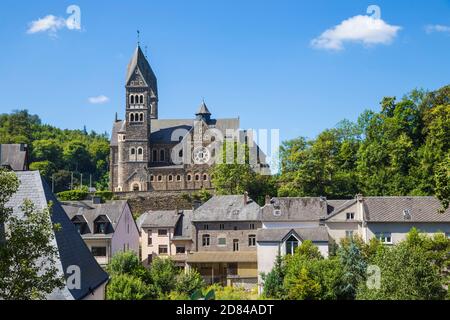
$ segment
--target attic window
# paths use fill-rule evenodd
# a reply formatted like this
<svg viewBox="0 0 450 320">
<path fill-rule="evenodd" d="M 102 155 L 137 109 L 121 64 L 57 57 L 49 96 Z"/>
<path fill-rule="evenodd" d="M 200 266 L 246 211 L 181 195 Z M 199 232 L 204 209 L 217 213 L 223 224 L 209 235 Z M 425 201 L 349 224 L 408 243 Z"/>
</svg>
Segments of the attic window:
<svg viewBox="0 0 450 320">
<path fill-rule="evenodd" d="M 106 216 L 102 215 L 103 216 L 99 216 L 94 223 L 94 233 L 99 234 L 105 234 L 107 233 L 107 229 L 109 222 L 108 218 Z"/>
<path fill-rule="evenodd" d="M 352 212 L 347 212 L 346 215 L 346 220 L 355 220 L 355 214 Z"/>
</svg>

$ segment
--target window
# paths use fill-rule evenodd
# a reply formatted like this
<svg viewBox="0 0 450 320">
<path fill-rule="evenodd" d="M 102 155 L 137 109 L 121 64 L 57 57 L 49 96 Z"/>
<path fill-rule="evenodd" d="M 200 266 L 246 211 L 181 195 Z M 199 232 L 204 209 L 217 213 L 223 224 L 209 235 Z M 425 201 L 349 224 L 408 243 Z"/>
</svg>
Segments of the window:
<svg viewBox="0 0 450 320">
<path fill-rule="evenodd" d="M 200 176 L 201 175 L 197 174 L 195 176 L 195 181 L 200 181 Z"/>
<path fill-rule="evenodd" d="M 238 231 L 238 226 L 234 226 L 233 230 L 236 231 Z"/>
<path fill-rule="evenodd" d="M 160 150 L 160 162 L 164 162 L 165 160 L 165 150 Z"/>
<path fill-rule="evenodd" d="M 140 102 L 139 100 L 140 104 L 142 104 L 144 103 L 144 97 L 142 94 L 140 97 Z"/>
<path fill-rule="evenodd" d="M 181 175 L 177 175 L 176 179 L 177 181 L 181 181 Z"/>
<path fill-rule="evenodd" d="M 210 235 L 206 234 L 202 236 L 202 246 L 205 247 L 209 247 L 210 245 Z"/>
<path fill-rule="evenodd" d="M 220 231 L 221 230 L 224 230 L 225 228 L 225 226 L 222 222 L 219 226 Z"/>
<path fill-rule="evenodd" d="M 183 150 L 180 150 L 179 153 L 179 157 L 182 158 L 183 158 Z"/>
<path fill-rule="evenodd" d="M 130 122 L 134 122 L 135 120 L 134 114 L 132 112 L 130 115 Z"/>
<path fill-rule="evenodd" d="M 286 254 L 289 255 L 294 255 L 296 249 L 299 245 L 299 242 L 297 238 L 292 235 L 291 235 L 286 242 Z"/>
<path fill-rule="evenodd" d="M 226 246 L 226 238 L 222 237 L 220 238 L 218 238 L 218 245 L 221 246 Z"/>
<path fill-rule="evenodd" d="M 256 246 L 256 235 L 249 235 L 248 239 L 249 245 L 249 247 L 253 247 Z"/>
<path fill-rule="evenodd" d="M 152 160 L 153 162 L 157 162 L 157 150 L 153 150 L 152 153 Z"/>
<path fill-rule="evenodd" d="M 186 250 L 184 246 L 177 246 L 176 249 L 176 254 L 185 254 Z"/>
<path fill-rule="evenodd" d="M 94 223 L 94 233 L 99 234 L 106 234 L 108 225 L 108 218 L 105 216 L 99 216 Z"/>
<path fill-rule="evenodd" d="M 153 244 L 151 230 L 148 230 L 148 246 L 152 246 Z"/>
<path fill-rule="evenodd" d="M 390 232 L 384 232 L 380 233 L 376 233 L 376 238 L 382 242 L 384 244 L 392 244 L 392 237 Z"/>
<path fill-rule="evenodd" d="M 163 237 L 167 236 L 168 234 L 168 230 L 166 229 L 159 229 L 158 232 L 158 236 Z"/>
<path fill-rule="evenodd" d="M 235 252 L 239 251 L 239 241 L 238 239 L 234 239 L 233 242 L 233 251 Z"/>
<path fill-rule="evenodd" d="M 168 179 L 171 183 L 173 181 L 173 177 L 174 176 L 170 175 L 169 174 Z"/>
<path fill-rule="evenodd" d="M 168 246 L 166 245 L 160 245 L 158 251 L 158 252 L 160 255 L 164 255 L 168 254 Z"/>
<path fill-rule="evenodd" d="M 160 174 L 158 177 L 158 182 L 162 182 L 163 180 L 163 178 Z"/>
<path fill-rule="evenodd" d="M 140 191 L 140 185 L 138 183 L 134 183 L 132 188 L 134 192 Z"/>
<path fill-rule="evenodd" d="M 135 148 L 131 148 L 130 151 L 130 155 L 135 155 L 136 153 L 136 149 Z"/>
<path fill-rule="evenodd" d="M 130 103 L 133 104 L 134 104 L 135 101 L 134 96 L 135 95 L 131 95 L 130 98 Z"/>
<path fill-rule="evenodd" d="M 355 218 L 355 213 L 351 212 L 347 212 L 346 215 L 346 219 L 349 220 L 354 220 Z"/>
<path fill-rule="evenodd" d="M 187 180 L 190 181 L 192 181 L 192 175 L 188 174 L 187 176 Z"/>
<path fill-rule="evenodd" d="M 353 231 L 347 231 L 349 230 L 345 231 L 346 238 L 351 239 L 353 238 Z"/>
<path fill-rule="evenodd" d="M 205 173 L 203 176 L 203 180 L 206 181 L 208 181 L 208 177 Z"/>
<path fill-rule="evenodd" d="M 142 112 L 139 116 L 139 120 L 140 122 L 144 122 L 144 115 Z"/>
<path fill-rule="evenodd" d="M 209 225 L 208 224 L 204 224 L 204 230 L 209 230 Z"/>
<path fill-rule="evenodd" d="M 150 177 L 150 181 L 153 182 L 154 182 L 154 177 L 152 174 Z"/>
<path fill-rule="evenodd" d="M 93 256 L 96 257 L 106 257 L 106 247 L 92 247 L 91 250 Z"/>
<path fill-rule="evenodd" d="M 277 209 L 273 211 L 273 215 L 277 217 L 281 216 L 281 210 Z"/>
<path fill-rule="evenodd" d="M 255 229 L 255 224 L 254 223 L 250 223 L 249 228 L 251 230 L 255 230 L 256 228 Z"/>
<path fill-rule="evenodd" d="M 143 148 L 138 148 L 138 155 L 143 155 Z"/>
</svg>

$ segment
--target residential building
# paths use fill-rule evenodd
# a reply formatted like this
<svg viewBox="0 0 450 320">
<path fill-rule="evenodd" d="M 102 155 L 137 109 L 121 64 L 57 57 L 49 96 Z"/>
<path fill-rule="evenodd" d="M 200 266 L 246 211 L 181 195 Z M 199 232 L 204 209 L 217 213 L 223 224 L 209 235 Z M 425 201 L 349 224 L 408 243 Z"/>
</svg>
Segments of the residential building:
<svg viewBox="0 0 450 320">
<path fill-rule="evenodd" d="M 125 120 L 116 120 L 113 124 L 110 153 L 110 181 L 111 191 L 118 192 L 201 190 L 212 188 L 211 179 L 209 173 L 211 164 L 215 163 L 215 157 L 221 150 L 222 142 L 226 139 L 235 139 L 247 144 L 255 161 L 251 162 L 255 170 L 269 170 L 265 162 L 265 156 L 256 145 L 251 135 L 239 130 L 240 126 L 239 118 L 219 119 L 214 119 L 204 101 L 192 119 L 159 119 L 158 105 L 159 101 L 157 79 L 146 57 L 138 45 L 128 66 L 125 87 Z"/>
<path fill-rule="evenodd" d="M 257 285 L 257 265 L 256 244 L 257 230 L 261 228 L 260 213 L 260 206 L 246 195 L 215 196 L 194 211 L 192 220 L 194 231 L 193 229 L 194 252 L 188 255 L 187 265 L 198 270 L 207 283 L 220 283 L 224 285 L 241 285 L 248 288 Z"/>
<path fill-rule="evenodd" d="M 366 197 L 359 195 L 353 200 L 347 201 L 336 207 L 326 219 L 325 221 L 331 237 L 338 242 L 343 238 L 350 235 L 348 231 L 353 231 L 353 235 L 359 235 L 363 240 L 367 242 L 376 237 L 386 244 L 395 244 L 405 239 L 408 232 L 414 227 L 424 234 L 432 235 L 438 233 L 450 234 L 450 208 L 443 213 L 439 213 L 439 209 L 443 206 L 436 197 Z"/>
<path fill-rule="evenodd" d="M 257 234 L 257 246 L 258 278 L 259 290 L 261 293 L 262 287 L 262 279 L 261 274 L 266 274 L 271 271 L 278 256 L 292 255 L 297 247 L 303 242 L 307 240 L 311 241 L 319 250 L 324 257 L 328 257 L 329 238 L 327 230 L 322 221 L 327 214 L 327 201 L 323 198 L 274 198 L 272 199 L 266 199 L 266 204 L 261 209 L 261 219 L 262 227 Z"/>
<path fill-rule="evenodd" d="M 155 257 L 167 257 L 173 259 L 178 266 L 184 268 L 186 263 L 187 256 L 192 251 L 192 210 L 174 210 L 170 211 L 153 211 L 145 213 L 138 218 L 137 222 L 141 236 L 141 260 L 144 265 L 150 265 Z"/>
<path fill-rule="evenodd" d="M 137 254 L 139 253 L 139 231 L 131 212 L 128 202 L 124 200 L 116 201 L 109 201 L 102 203 L 101 198 L 94 197 L 92 201 L 81 201 L 63 202 L 63 207 L 67 213 L 70 219 L 100 265 L 105 266 L 110 262 L 112 257 L 118 252 L 133 251 Z"/>
<path fill-rule="evenodd" d="M 14 171 L 28 171 L 28 146 L 25 144 L 0 144 L 0 167 L 6 167 Z"/>
<path fill-rule="evenodd" d="M 51 221 L 48 223 L 60 225 L 60 229 L 54 232 L 54 237 L 51 243 L 57 251 L 57 255 L 56 266 L 58 270 L 58 275 L 63 276 L 66 280 L 78 270 L 80 275 L 80 285 L 77 289 L 66 285 L 61 289 L 56 289 L 45 298 L 49 300 L 103 300 L 105 296 L 105 287 L 109 279 L 108 274 L 100 267 L 67 215 L 63 208 L 50 189 L 38 172 L 23 171 L 16 174 L 20 182 L 20 186 L 18 190 L 11 198 L 6 205 L 13 209 L 13 216 L 22 217 L 23 213 L 21 208 L 25 200 L 31 201 L 35 206 L 37 210 L 43 210 L 48 208 L 49 203 L 52 203 L 51 212 Z"/>
</svg>

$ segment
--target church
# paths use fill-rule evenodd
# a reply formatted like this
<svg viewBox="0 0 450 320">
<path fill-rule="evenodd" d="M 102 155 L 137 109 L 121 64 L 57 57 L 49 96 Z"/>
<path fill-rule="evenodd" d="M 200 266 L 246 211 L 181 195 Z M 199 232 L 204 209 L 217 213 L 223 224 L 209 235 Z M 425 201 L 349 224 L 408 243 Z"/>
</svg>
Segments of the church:
<svg viewBox="0 0 450 320">
<path fill-rule="evenodd" d="M 125 119 L 120 121 L 117 117 L 113 125 L 110 149 L 110 189 L 114 192 L 165 191 L 192 191 L 204 189 L 213 189 L 210 173 L 214 161 L 221 149 L 223 141 L 231 140 L 247 144 L 252 155 L 255 160 L 251 166 L 257 171 L 268 167 L 265 163 L 265 155 L 256 145 L 248 132 L 240 130 L 240 118 L 214 119 L 205 102 L 200 105 L 192 119 L 159 119 L 158 104 L 159 100 L 157 83 L 157 79 L 146 57 L 138 44 L 128 65 L 125 86 L 126 90 Z"/>
</svg>

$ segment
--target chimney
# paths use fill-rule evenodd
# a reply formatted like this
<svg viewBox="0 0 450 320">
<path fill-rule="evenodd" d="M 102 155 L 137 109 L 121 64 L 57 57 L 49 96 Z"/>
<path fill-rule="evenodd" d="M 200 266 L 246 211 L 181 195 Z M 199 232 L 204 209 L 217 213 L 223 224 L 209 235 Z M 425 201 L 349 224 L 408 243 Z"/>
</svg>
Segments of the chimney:
<svg viewBox="0 0 450 320">
<path fill-rule="evenodd" d="M 363 195 L 361 194 L 357 194 L 356 197 L 357 202 L 362 202 L 363 200 Z"/>
<path fill-rule="evenodd" d="M 246 192 L 248 191 L 244 192 L 244 205 L 247 205 L 248 203 L 249 197 L 248 196 L 248 192 Z"/>
</svg>

